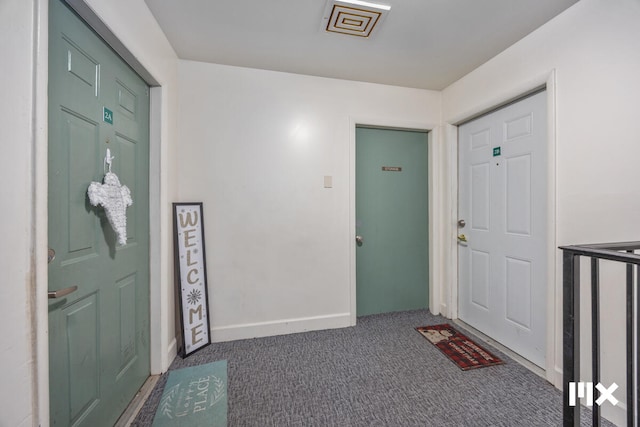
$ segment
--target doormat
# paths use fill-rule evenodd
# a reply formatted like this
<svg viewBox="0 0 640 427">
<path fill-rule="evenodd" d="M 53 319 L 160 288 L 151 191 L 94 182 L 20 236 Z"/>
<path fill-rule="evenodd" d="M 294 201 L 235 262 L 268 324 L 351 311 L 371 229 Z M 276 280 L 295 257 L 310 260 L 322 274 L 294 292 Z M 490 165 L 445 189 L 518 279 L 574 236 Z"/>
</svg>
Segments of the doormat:
<svg viewBox="0 0 640 427">
<path fill-rule="evenodd" d="M 195 426 L 204 426 L 227 427 L 227 360 L 207 364 L 170 371 L 161 400 L 155 415 L 153 423 L 153 427 L 178 426 L 184 427 Z"/>
<path fill-rule="evenodd" d="M 417 331 L 438 348 L 450 359 L 458 365 L 463 370 L 467 370 L 496 365 L 503 364 L 503 361 L 452 327 L 448 324 L 442 324 L 438 325 L 426 326 L 416 328 Z"/>
</svg>

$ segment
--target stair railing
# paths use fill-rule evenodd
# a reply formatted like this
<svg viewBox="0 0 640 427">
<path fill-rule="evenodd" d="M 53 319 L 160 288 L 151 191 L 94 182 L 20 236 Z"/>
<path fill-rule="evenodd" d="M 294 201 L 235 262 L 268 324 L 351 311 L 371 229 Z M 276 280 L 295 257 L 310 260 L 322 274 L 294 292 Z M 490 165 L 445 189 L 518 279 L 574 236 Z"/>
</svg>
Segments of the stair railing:
<svg viewBox="0 0 640 427">
<path fill-rule="evenodd" d="M 580 381 L 580 257 L 587 257 L 591 258 L 591 305 L 592 365 L 592 385 L 600 384 L 600 283 L 599 260 L 605 260 L 626 263 L 626 388 L 627 426 L 633 426 L 638 417 L 638 410 L 640 406 L 638 386 L 640 382 L 635 366 L 640 366 L 640 360 L 634 346 L 634 339 L 640 329 L 639 317 L 633 314 L 640 305 L 640 292 L 635 292 L 634 265 L 640 278 L 640 255 L 634 252 L 640 249 L 640 242 L 614 243 L 567 246 L 559 247 L 563 252 L 563 422 L 565 427 L 580 426 L 580 402 L 576 398 L 576 386 Z M 595 403 L 592 408 L 593 426 L 600 426 L 601 419 L 600 406 Z M 572 397 L 574 405 L 569 404 Z"/>
</svg>

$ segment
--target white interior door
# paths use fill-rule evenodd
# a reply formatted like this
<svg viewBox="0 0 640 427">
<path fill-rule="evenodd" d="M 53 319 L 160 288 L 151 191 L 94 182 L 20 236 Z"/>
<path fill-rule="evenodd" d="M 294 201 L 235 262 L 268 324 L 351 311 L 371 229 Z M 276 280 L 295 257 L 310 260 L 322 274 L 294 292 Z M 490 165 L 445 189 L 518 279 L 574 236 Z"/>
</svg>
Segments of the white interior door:
<svg viewBox="0 0 640 427">
<path fill-rule="evenodd" d="M 545 367 L 546 320 L 547 222 L 547 154 L 546 91 L 536 94 L 459 127 L 459 218 L 466 224 L 459 227 L 458 253 L 459 257 L 459 318 L 539 366 Z"/>
</svg>

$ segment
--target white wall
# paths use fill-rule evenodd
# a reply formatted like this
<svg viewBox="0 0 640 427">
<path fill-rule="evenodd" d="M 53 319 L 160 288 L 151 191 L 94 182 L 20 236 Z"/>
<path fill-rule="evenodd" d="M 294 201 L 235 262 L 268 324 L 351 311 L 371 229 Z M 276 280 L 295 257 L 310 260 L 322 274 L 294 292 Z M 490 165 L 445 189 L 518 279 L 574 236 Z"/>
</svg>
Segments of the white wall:
<svg viewBox="0 0 640 427">
<path fill-rule="evenodd" d="M 2 338 L 0 353 L 2 383 L 0 387 L 0 426 L 48 425 L 48 366 L 46 249 L 47 245 L 47 138 L 46 125 L 47 105 L 46 88 L 47 84 L 48 0 L 3 0 L 0 4 L 0 36 L 4 42 L 0 48 L 3 65 L 0 69 L 0 91 L 2 98 L 0 105 L 0 124 L 3 130 L 2 166 L 0 170 L 0 197 L 4 200 L 0 214 L 0 231 L 4 242 L 0 247 L 0 267 L 3 274 L 0 289 L 0 334 Z M 155 220 L 157 232 L 155 238 L 152 273 L 156 280 L 152 285 L 152 301 L 157 321 L 152 326 L 153 369 L 158 372 L 167 368 L 175 352 L 171 345 L 173 337 L 172 258 L 170 202 L 175 196 L 173 157 L 170 147 L 174 145 L 177 66 L 177 58 L 143 0 L 121 0 L 106 2 L 88 0 L 87 3 L 133 53 L 162 86 L 151 93 L 156 114 L 152 158 L 155 181 L 152 209 L 152 228 Z"/>
<path fill-rule="evenodd" d="M 435 92 L 185 61 L 180 61 L 178 183 L 180 201 L 204 201 L 207 261 L 213 339 L 218 341 L 351 325 L 351 231 L 350 183 L 353 159 L 350 151 L 351 121 L 365 117 L 376 123 L 403 122 L 440 123 L 440 94 Z M 333 188 L 323 188 L 324 175 L 333 176 Z"/>
<path fill-rule="evenodd" d="M 0 335 L 2 339 L 0 346 L 0 375 L 3 384 L 0 388 L 0 425 L 31 426 L 35 419 L 32 406 L 35 390 L 35 377 L 32 341 L 35 337 L 30 315 L 34 285 L 32 262 L 32 252 L 34 243 L 32 194 L 34 189 L 33 166 L 35 127 L 35 117 L 33 106 L 35 66 L 34 59 L 36 37 L 33 22 L 36 15 L 35 2 L 20 0 L 0 1 L 0 38 L 4 41 L 0 49 L 3 64 L 0 68 L 0 91 L 2 98 L 0 105 L 0 126 L 3 130 L 2 143 L 2 160 L 0 170 L 0 196 L 2 203 L 0 214 L 0 232 L 3 242 L 0 246 L 0 268 L 2 275 L 0 290 Z"/>
<path fill-rule="evenodd" d="M 640 5 L 637 0 L 582 0 L 550 22 L 443 91 L 443 117 L 445 122 L 454 123 L 474 113 L 512 97 L 555 69 L 556 173 L 556 195 L 557 245 L 640 240 L 640 166 L 640 126 L 638 101 L 640 96 Z M 603 310 L 605 320 L 603 326 L 604 359 L 603 364 L 603 383 L 624 383 L 624 347 L 623 336 L 624 305 L 621 290 L 623 283 L 605 279 Z M 555 281 L 558 308 L 555 312 L 555 351 L 556 369 L 561 371 L 561 289 L 562 271 L 558 250 Z M 583 354 L 588 353 L 586 346 L 590 341 L 585 334 L 583 341 Z M 609 410 L 607 415 L 619 421 L 620 414 Z M 624 396 L 622 388 L 614 394 L 621 400 Z M 589 371 L 586 357 L 583 362 L 583 371 Z M 583 310 L 583 319 L 588 319 L 587 312 Z M 588 291 L 585 283 L 583 295 Z"/>
</svg>

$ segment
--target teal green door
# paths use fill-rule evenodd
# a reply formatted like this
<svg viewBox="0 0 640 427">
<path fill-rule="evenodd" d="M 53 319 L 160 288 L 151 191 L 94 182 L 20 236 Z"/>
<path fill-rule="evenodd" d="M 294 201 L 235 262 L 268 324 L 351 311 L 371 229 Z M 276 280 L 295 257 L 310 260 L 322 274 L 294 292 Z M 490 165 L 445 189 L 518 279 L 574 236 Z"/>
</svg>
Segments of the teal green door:
<svg viewBox="0 0 640 427">
<path fill-rule="evenodd" d="M 358 242 L 356 248 L 356 304 L 358 316 L 380 313 L 418 309 L 428 307 L 428 183 L 427 132 L 356 127 L 356 230 Z"/>
<path fill-rule="evenodd" d="M 48 198 L 48 244 L 56 256 L 49 264 L 49 297 L 50 404 L 51 426 L 112 426 L 149 375 L 149 147 L 149 109 L 148 86 L 59 0 L 52 0 L 50 4 Z M 105 170 L 104 160 L 107 147 L 114 156 L 112 170 L 131 191 L 134 204 L 127 209 L 127 239 L 124 245 L 119 244 L 102 207 L 92 207 L 88 200 L 87 189 L 92 181 L 102 182 Z"/>
</svg>

